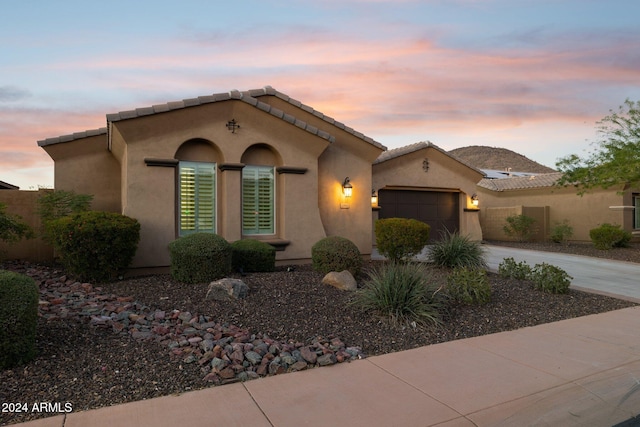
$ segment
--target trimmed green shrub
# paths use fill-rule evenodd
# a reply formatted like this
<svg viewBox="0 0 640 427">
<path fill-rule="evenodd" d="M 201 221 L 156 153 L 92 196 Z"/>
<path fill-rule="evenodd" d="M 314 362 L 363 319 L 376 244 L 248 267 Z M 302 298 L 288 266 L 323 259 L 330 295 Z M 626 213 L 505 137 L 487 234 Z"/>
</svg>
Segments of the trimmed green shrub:
<svg viewBox="0 0 640 427">
<path fill-rule="evenodd" d="M 452 233 L 447 231 L 443 235 L 441 240 L 433 243 L 430 247 L 427 257 L 428 261 L 439 267 L 454 268 L 462 267 L 473 268 L 486 268 L 485 255 L 486 251 L 479 241 L 472 241 L 469 236 L 462 236 L 457 233 Z"/>
<path fill-rule="evenodd" d="M 365 282 L 363 287 L 356 292 L 354 304 L 366 311 L 370 311 L 388 318 L 395 323 L 414 322 L 422 324 L 436 324 L 441 323 L 445 297 L 441 290 L 430 278 L 424 265 L 419 263 L 407 263 L 389 262 L 381 265 L 368 272 L 369 278 Z"/>
<path fill-rule="evenodd" d="M 392 261 L 408 260 L 413 256 L 420 253 L 427 244 L 430 236 L 430 226 L 424 222 L 413 219 L 399 218 L 387 218 L 377 220 L 375 224 L 376 242 L 378 252 Z"/>
<path fill-rule="evenodd" d="M 338 236 L 330 236 L 322 239 L 315 243 L 312 248 L 312 263 L 313 269 L 322 273 L 327 273 L 333 271 L 339 272 L 347 269 L 354 277 L 359 273 L 362 266 L 362 259 L 361 254 L 357 246 L 351 240 Z"/>
<path fill-rule="evenodd" d="M 271 272 L 275 270 L 275 248 L 267 243 L 252 239 L 243 239 L 231 243 L 232 253 L 232 267 L 234 271 L 249 272 Z"/>
<path fill-rule="evenodd" d="M 177 239 L 169 244 L 171 263 L 170 268 L 171 276 L 176 280 L 187 283 L 198 283 L 209 282 L 222 278 L 231 272 L 232 260 L 232 247 L 223 237 L 212 233 L 196 233 Z"/>
<path fill-rule="evenodd" d="M 551 231 L 550 238 L 553 242 L 558 243 L 567 243 L 568 239 L 570 239 L 573 235 L 573 228 L 569 225 L 569 221 L 565 219 L 562 223 L 556 222 Z"/>
<path fill-rule="evenodd" d="M 604 223 L 598 227 L 590 230 L 590 237 L 595 248 L 602 250 L 609 250 L 615 247 L 627 247 L 632 238 L 632 233 L 622 229 L 620 225 L 613 225 L 608 223 Z"/>
<path fill-rule="evenodd" d="M 506 225 L 504 225 L 503 230 L 507 236 L 512 237 L 519 242 L 526 242 L 530 240 L 537 231 L 535 225 L 536 220 L 534 218 L 521 214 L 519 215 L 512 215 L 506 218 Z"/>
<path fill-rule="evenodd" d="M 484 304 L 489 302 L 491 298 L 491 288 L 488 282 L 487 274 L 486 270 L 462 267 L 454 269 L 447 279 L 447 292 L 451 300 L 458 303 L 467 304 Z"/>
<path fill-rule="evenodd" d="M 93 281 L 106 281 L 116 276 L 129 266 L 135 254 L 139 239 L 140 225 L 137 220 L 117 213 L 90 211 L 51 220 L 48 227 L 54 248 L 56 249 L 66 270 L 80 280 Z"/>
<path fill-rule="evenodd" d="M 35 344 L 39 290 L 34 280 L 27 276 L 7 271 L 0 270 L 0 369 L 10 368 L 28 362 L 36 356 L 36 348 Z"/>
<path fill-rule="evenodd" d="M 512 257 L 508 257 L 501 262 L 498 267 L 498 272 L 501 277 L 511 278 L 521 280 L 529 280 L 532 272 L 531 268 L 525 261 L 517 262 Z"/>
<path fill-rule="evenodd" d="M 563 294 L 568 293 L 572 277 L 566 273 L 563 269 L 546 263 L 536 264 L 533 269 L 530 278 L 534 284 L 534 288 L 544 292 L 556 294 Z"/>
</svg>

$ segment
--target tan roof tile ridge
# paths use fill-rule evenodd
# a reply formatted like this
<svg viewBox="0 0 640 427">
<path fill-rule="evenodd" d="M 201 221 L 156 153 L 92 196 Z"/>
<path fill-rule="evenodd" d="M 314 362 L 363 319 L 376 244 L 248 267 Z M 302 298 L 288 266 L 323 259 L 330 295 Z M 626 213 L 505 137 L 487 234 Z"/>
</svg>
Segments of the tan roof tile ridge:
<svg viewBox="0 0 640 427">
<path fill-rule="evenodd" d="M 84 132 L 78 132 L 71 134 L 59 136 L 37 141 L 38 145 L 42 147 L 45 146 L 60 143 L 67 142 L 88 137 L 100 135 L 107 135 L 107 128 L 105 127 L 96 129 L 83 131 Z"/>
</svg>

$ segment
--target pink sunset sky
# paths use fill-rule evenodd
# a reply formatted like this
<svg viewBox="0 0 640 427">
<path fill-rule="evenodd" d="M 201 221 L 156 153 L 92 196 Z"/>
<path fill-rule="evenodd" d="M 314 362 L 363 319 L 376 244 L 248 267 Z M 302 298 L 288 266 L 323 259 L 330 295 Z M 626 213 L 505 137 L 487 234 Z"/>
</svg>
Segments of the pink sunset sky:
<svg viewBox="0 0 640 427">
<path fill-rule="evenodd" d="M 36 141 L 106 126 L 106 114 L 215 93 L 258 88 L 269 85 L 391 148 L 428 140 L 446 150 L 475 144 L 508 148 L 553 168 L 558 158 L 574 153 L 582 155 L 597 138 L 596 122 L 628 99 L 640 100 L 640 2 L 616 0 L 464 0 L 386 1 L 376 0 L 276 1 L 272 0 L 228 2 L 204 1 L 66 1 L 57 6 L 45 0 L 5 4 L 0 36 L 0 180 L 27 190 L 53 186 L 53 163 Z"/>
</svg>

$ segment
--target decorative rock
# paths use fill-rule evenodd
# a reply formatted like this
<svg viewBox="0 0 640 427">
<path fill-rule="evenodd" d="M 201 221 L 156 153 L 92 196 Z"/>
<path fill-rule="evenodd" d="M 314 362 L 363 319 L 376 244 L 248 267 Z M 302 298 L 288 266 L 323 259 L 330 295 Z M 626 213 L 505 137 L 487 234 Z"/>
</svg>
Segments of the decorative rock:
<svg viewBox="0 0 640 427">
<path fill-rule="evenodd" d="M 252 365 L 256 365 L 260 363 L 262 360 L 262 356 L 259 354 L 253 351 L 248 351 L 244 356 Z"/>
<path fill-rule="evenodd" d="M 357 288 L 357 284 L 352 274 L 347 270 L 340 272 L 330 272 L 326 274 L 322 280 L 322 283 L 329 285 L 341 290 L 351 291 L 355 291 Z"/>
<path fill-rule="evenodd" d="M 249 288 L 245 283 L 238 279 L 224 278 L 210 283 L 205 299 L 207 300 L 228 301 L 246 298 Z"/>
<path fill-rule="evenodd" d="M 320 366 L 325 366 L 332 365 L 338 362 L 334 354 L 325 354 L 317 358 L 317 361 Z"/>
<path fill-rule="evenodd" d="M 297 362 L 292 365 L 291 364 L 290 370 L 293 372 L 304 370 L 306 369 L 308 365 L 303 361 L 297 361 Z"/>
<path fill-rule="evenodd" d="M 317 356 L 316 353 L 307 346 L 300 349 L 301 355 L 305 361 L 306 361 L 311 364 L 315 364 L 317 360 Z"/>
</svg>

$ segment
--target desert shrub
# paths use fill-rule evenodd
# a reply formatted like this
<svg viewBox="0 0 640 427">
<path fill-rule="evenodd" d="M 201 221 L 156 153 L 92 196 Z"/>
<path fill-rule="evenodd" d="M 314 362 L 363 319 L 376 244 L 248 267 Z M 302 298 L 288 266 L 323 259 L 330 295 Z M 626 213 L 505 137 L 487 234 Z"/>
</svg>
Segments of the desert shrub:
<svg viewBox="0 0 640 427">
<path fill-rule="evenodd" d="M 632 234 L 625 230 L 621 229 L 620 225 L 615 225 L 604 223 L 598 227 L 590 230 L 590 237 L 595 248 L 602 250 L 608 250 L 617 247 L 627 247 L 632 238 Z"/>
<path fill-rule="evenodd" d="M 139 239 L 140 225 L 137 220 L 117 213 L 107 212 L 89 211 L 56 219 L 50 221 L 48 226 L 53 245 L 60 257 L 62 263 L 68 272 L 82 280 L 103 281 L 111 279 L 129 266 L 135 254 Z"/>
<path fill-rule="evenodd" d="M 271 272 L 275 270 L 275 248 L 267 243 L 252 239 L 244 239 L 236 241 L 231 244 L 232 252 L 232 267 L 234 271 L 249 272 Z"/>
<path fill-rule="evenodd" d="M 77 194 L 73 191 L 57 190 L 56 191 L 46 192 L 39 196 L 37 203 L 37 212 L 41 219 L 42 225 L 42 236 L 45 241 L 52 243 L 54 239 L 51 228 L 51 221 L 64 217 L 83 212 L 89 211 L 93 196 L 84 194 Z"/>
<path fill-rule="evenodd" d="M 490 301 L 491 297 L 491 288 L 488 282 L 487 274 L 486 270 L 462 267 L 454 269 L 447 279 L 447 293 L 452 301 L 465 304 L 484 304 Z"/>
<path fill-rule="evenodd" d="M 486 268 L 485 254 L 486 250 L 482 247 L 480 242 L 471 240 L 469 236 L 462 236 L 458 233 L 452 233 L 447 231 L 443 235 L 441 240 L 432 244 L 427 257 L 428 261 L 440 267 L 453 268 L 461 267 L 474 268 Z"/>
<path fill-rule="evenodd" d="M 392 261 L 406 260 L 419 253 L 428 243 L 430 232 L 430 226 L 424 222 L 413 219 L 399 218 L 378 219 L 375 224 L 376 242 L 378 252 Z"/>
<path fill-rule="evenodd" d="M 553 242 L 558 243 L 566 243 L 573 235 L 573 229 L 566 218 L 562 223 L 556 222 L 552 228 L 550 238 Z"/>
<path fill-rule="evenodd" d="M 11 243 L 16 242 L 24 238 L 33 238 L 34 234 L 32 229 L 28 225 L 23 222 L 21 217 L 17 215 L 12 215 L 6 212 L 6 205 L 0 202 L 0 241 Z M 2 253 L 0 253 L 0 260 L 2 257 Z"/>
<path fill-rule="evenodd" d="M 313 269 L 322 273 L 327 273 L 333 271 L 341 271 L 348 270 L 354 277 L 359 273 L 362 266 L 362 258 L 359 249 L 353 242 L 346 238 L 338 236 L 330 236 L 322 239 L 315 243 L 312 248 L 312 263 Z"/>
<path fill-rule="evenodd" d="M 536 220 L 534 218 L 521 214 L 519 215 L 512 215 L 506 218 L 506 223 L 503 228 L 503 230 L 507 236 L 511 237 L 520 242 L 526 242 L 530 240 L 536 232 L 535 224 Z"/>
<path fill-rule="evenodd" d="M 0 369 L 4 369 L 28 362 L 36 355 L 36 330 L 39 293 L 38 288 L 34 280 L 27 276 L 7 271 L 0 270 Z"/>
<path fill-rule="evenodd" d="M 532 272 L 531 268 L 525 261 L 517 262 L 512 257 L 508 257 L 501 262 L 498 267 L 498 272 L 501 277 L 511 278 L 521 280 L 528 280 Z"/>
<path fill-rule="evenodd" d="M 232 264 L 232 246 L 222 237 L 216 234 L 203 232 L 182 237 L 169 244 L 171 263 L 170 268 L 171 276 L 176 280 L 187 283 L 197 283 L 208 282 L 222 278 L 230 273 Z"/>
<path fill-rule="evenodd" d="M 431 280 L 425 266 L 419 263 L 406 263 L 390 262 L 379 266 L 368 272 L 369 278 L 364 282 L 364 286 L 356 292 L 354 303 L 366 311 L 370 311 L 389 318 L 393 322 L 414 322 L 423 324 L 428 323 L 436 324 L 441 322 L 444 305 L 444 295 L 439 287 Z"/>
<path fill-rule="evenodd" d="M 572 277 L 566 273 L 563 269 L 546 263 L 536 264 L 533 269 L 530 278 L 534 285 L 534 288 L 544 292 L 556 294 L 563 294 L 568 292 Z"/>
</svg>

